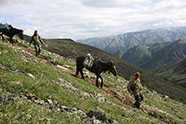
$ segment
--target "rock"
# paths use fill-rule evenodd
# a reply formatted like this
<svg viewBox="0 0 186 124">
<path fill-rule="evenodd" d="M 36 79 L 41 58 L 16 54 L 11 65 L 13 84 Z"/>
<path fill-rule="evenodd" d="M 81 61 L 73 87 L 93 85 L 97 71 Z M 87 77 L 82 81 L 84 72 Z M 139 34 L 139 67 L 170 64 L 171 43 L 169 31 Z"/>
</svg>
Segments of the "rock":
<svg viewBox="0 0 186 124">
<path fill-rule="evenodd" d="M 88 98 L 92 96 L 88 93 L 86 92 L 85 92 L 82 94 L 85 98 Z"/>
<path fill-rule="evenodd" d="M 106 102 L 106 98 L 100 94 L 97 94 L 96 98 L 98 102 Z"/>
<path fill-rule="evenodd" d="M 39 100 L 39 98 L 34 95 L 30 93 L 26 93 L 25 96 L 27 99 L 33 102 L 36 102 L 34 101 Z"/>
<path fill-rule="evenodd" d="M 63 67 L 70 69 L 72 68 L 68 65 L 63 65 Z"/>
<path fill-rule="evenodd" d="M 112 124 L 120 124 L 115 120 L 113 120 Z"/>
<path fill-rule="evenodd" d="M 0 63 L 0 68 L 4 70 L 5 69 L 7 68 L 3 65 L 1 64 Z"/>
<path fill-rule="evenodd" d="M 35 76 L 33 74 L 29 73 L 26 74 L 30 77 L 30 78 L 35 79 Z"/>
<path fill-rule="evenodd" d="M 103 123 L 99 120 L 93 119 L 93 124 L 101 124 Z"/>
<path fill-rule="evenodd" d="M 14 95 L 7 95 L 3 96 L 0 96 L 0 104 L 4 104 L 2 105 L 7 104 L 13 102 L 14 102 L 17 97 Z"/>
<path fill-rule="evenodd" d="M 62 110 L 59 108 L 57 108 L 57 111 L 60 112 Z"/>
<path fill-rule="evenodd" d="M 69 69 L 65 67 L 60 65 L 56 65 L 56 67 L 65 71 L 68 71 Z"/>
<path fill-rule="evenodd" d="M 169 98 L 169 96 L 165 95 L 162 96 L 165 100 Z"/>
<path fill-rule="evenodd" d="M 104 113 L 103 112 L 95 111 L 91 111 L 87 113 L 86 112 L 87 118 L 84 119 L 85 124 L 118 124 L 118 122 L 114 120 L 108 119 Z"/>
<path fill-rule="evenodd" d="M 78 110 L 73 113 L 78 114 L 83 118 L 86 118 L 86 113 L 81 110 Z"/>
<path fill-rule="evenodd" d="M 61 112 L 68 112 L 69 111 L 68 107 L 62 105 L 60 106 Z"/>
<path fill-rule="evenodd" d="M 40 105 L 44 105 L 44 100 L 35 100 L 34 102 Z"/>
<path fill-rule="evenodd" d="M 69 82 L 61 78 L 60 77 L 58 84 L 66 88 L 67 89 L 69 89 L 75 92 L 76 92 L 80 91 Z"/>
<path fill-rule="evenodd" d="M 22 82 L 20 81 L 15 81 L 11 82 L 14 83 L 18 85 L 22 84 Z"/>
<path fill-rule="evenodd" d="M 91 111 L 87 113 L 87 116 L 91 118 L 95 117 L 97 119 L 102 121 L 106 121 L 106 117 L 104 113 L 95 111 Z"/>
<path fill-rule="evenodd" d="M 72 111 L 78 111 L 78 109 L 74 107 L 73 106 Z"/>
<path fill-rule="evenodd" d="M 53 105 L 53 101 L 50 99 L 48 99 L 47 102 L 51 105 Z"/>
<path fill-rule="evenodd" d="M 86 70 L 84 72 L 85 77 L 89 78 L 90 79 L 95 79 L 95 75 Z"/>
</svg>

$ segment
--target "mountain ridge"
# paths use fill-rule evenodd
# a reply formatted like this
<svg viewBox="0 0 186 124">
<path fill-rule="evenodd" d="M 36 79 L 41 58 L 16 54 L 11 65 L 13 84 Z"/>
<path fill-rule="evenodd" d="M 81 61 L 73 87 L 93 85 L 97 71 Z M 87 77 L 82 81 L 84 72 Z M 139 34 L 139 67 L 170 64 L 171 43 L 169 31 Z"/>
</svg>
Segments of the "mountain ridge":
<svg viewBox="0 0 186 124">
<path fill-rule="evenodd" d="M 185 38 L 186 32 L 186 27 L 173 27 L 171 28 L 167 28 L 151 29 L 142 31 L 123 33 L 125 34 L 119 34 L 114 36 L 110 36 L 101 38 L 92 38 L 83 40 L 79 40 L 79 42 L 80 42 L 91 45 L 92 46 L 97 47 L 106 51 L 113 54 L 117 51 L 121 49 L 123 51 L 120 51 L 122 55 L 130 48 L 131 48 L 137 45 L 141 45 L 153 43 L 162 42 L 171 42 L 176 40 L 180 38 Z M 108 50 L 110 49 L 111 51 Z"/>
</svg>

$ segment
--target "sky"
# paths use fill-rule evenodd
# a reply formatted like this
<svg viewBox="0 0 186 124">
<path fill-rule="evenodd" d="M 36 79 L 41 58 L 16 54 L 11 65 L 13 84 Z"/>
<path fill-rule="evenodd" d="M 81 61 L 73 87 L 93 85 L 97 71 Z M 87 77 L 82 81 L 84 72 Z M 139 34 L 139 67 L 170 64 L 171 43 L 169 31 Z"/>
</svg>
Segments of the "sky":
<svg viewBox="0 0 186 124">
<path fill-rule="evenodd" d="M 186 0 L 0 0 L 0 23 L 7 23 L 11 24 L 16 27 L 23 29 L 26 34 L 31 35 L 34 30 L 38 30 L 41 36 L 48 38 L 71 38 L 75 40 L 80 39 L 85 39 L 91 37 L 100 37 L 119 34 L 127 32 L 137 31 L 142 30 L 169 27 L 182 26 L 186 26 Z"/>
</svg>

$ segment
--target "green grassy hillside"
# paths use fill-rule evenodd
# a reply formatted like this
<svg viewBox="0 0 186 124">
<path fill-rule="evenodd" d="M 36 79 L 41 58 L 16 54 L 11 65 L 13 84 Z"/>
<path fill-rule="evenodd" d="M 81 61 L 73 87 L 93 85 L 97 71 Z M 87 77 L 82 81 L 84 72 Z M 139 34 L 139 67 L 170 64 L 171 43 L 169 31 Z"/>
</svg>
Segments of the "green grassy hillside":
<svg viewBox="0 0 186 124">
<path fill-rule="evenodd" d="M 109 54 L 101 50 L 90 46 L 75 42 L 73 40 L 69 39 L 49 39 L 51 40 L 47 40 L 48 45 L 47 49 L 52 52 L 54 52 L 66 57 L 74 59 L 76 57 L 82 55 L 86 55 L 90 50 L 94 57 L 96 57 L 106 60 L 112 60 L 116 64 L 117 70 L 120 74 L 121 76 L 127 78 L 125 79 L 129 79 L 131 74 L 134 72 L 139 71 L 139 69 L 137 69 L 124 61 L 121 59 L 115 56 Z M 149 88 L 149 89 L 154 90 L 160 93 L 171 97 L 172 98 L 180 101 L 186 103 L 186 94 L 185 89 L 170 81 L 165 80 L 161 77 L 154 74 L 156 73 L 143 72 L 142 74 L 143 84 Z M 155 47 L 153 51 L 157 51 Z"/>
<path fill-rule="evenodd" d="M 103 89 L 96 88 L 94 84 L 94 76 L 90 73 L 86 73 L 88 77 L 84 80 L 73 76 L 75 67 L 74 60 L 65 58 L 62 56 L 46 51 L 42 51 L 42 55 L 38 58 L 34 56 L 34 50 L 26 45 L 15 45 L 13 46 L 7 43 L 3 43 L 0 40 L 0 123 L 5 124 L 45 123 L 75 124 L 87 124 L 91 123 L 96 124 L 100 123 L 105 124 L 147 124 L 151 123 L 158 124 L 158 123 L 165 124 L 182 124 L 186 123 L 186 105 L 171 99 L 167 96 L 163 96 L 154 91 L 149 91 L 146 87 L 144 92 L 145 98 L 142 108 L 139 110 L 132 107 L 131 103 L 132 99 L 126 90 L 126 86 L 128 81 L 121 77 L 116 80 L 112 75 L 104 74 L 105 84 Z"/>
<path fill-rule="evenodd" d="M 144 65 L 140 67 L 151 70 L 159 69 L 164 68 L 164 67 L 173 65 L 179 62 L 185 58 L 186 54 L 186 40 L 184 39 L 180 39 L 175 41 L 174 42 L 169 44 L 155 52 L 153 56 L 148 60 L 147 60 L 145 64 L 142 64 Z"/>
<path fill-rule="evenodd" d="M 126 52 L 123 54 L 122 58 L 127 61 L 127 62 L 132 64 L 142 69 L 146 69 L 146 66 L 150 66 L 146 64 L 148 63 L 146 62 L 149 62 L 157 53 L 158 55 L 158 51 L 164 48 L 170 44 L 172 44 L 168 42 L 162 43 L 157 43 L 141 45 L 136 46 L 131 48 Z M 150 62 L 151 65 L 152 63 L 152 67 L 148 69 L 151 70 L 156 69 L 153 67 L 157 66 L 157 61 L 156 63 Z"/>
<path fill-rule="evenodd" d="M 161 76 L 166 80 L 174 82 L 176 84 L 180 85 L 184 87 L 186 87 L 186 59 L 185 59 L 180 62 L 174 65 L 167 67 L 167 69 L 160 70 L 159 75 Z"/>
</svg>

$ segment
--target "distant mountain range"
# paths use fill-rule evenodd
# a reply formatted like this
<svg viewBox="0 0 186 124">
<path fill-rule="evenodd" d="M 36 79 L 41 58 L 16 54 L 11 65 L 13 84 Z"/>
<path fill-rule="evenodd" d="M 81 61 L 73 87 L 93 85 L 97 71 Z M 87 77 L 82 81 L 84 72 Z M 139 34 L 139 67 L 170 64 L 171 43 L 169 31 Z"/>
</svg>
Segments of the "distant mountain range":
<svg viewBox="0 0 186 124">
<path fill-rule="evenodd" d="M 129 63 L 135 65 L 135 66 L 147 69 L 152 69 L 160 67 L 165 65 L 174 64 L 179 61 L 185 57 L 185 45 L 183 46 L 177 42 L 173 43 L 174 42 L 179 40 L 180 39 L 186 39 L 186 27 L 171 27 L 173 28 L 158 29 L 135 32 L 126 33 L 114 36 L 107 37 L 101 38 L 93 38 L 82 40 L 79 41 L 82 43 L 89 44 L 89 45 L 100 48 L 101 49 L 112 54 L 117 55 L 125 60 Z M 170 52 L 170 56 L 169 54 L 168 52 Z"/>
<path fill-rule="evenodd" d="M 184 39 L 179 39 L 174 42 L 158 43 L 148 45 L 144 46 L 139 46 L 139 45 L 128 50 L 123 56 L 123 58 L 132 64 L 137 65 L 142 68 L 147 69 L 157 69 L 161 67 L 175 64 L 179 62 L 185 58 L 186 56 L 186 40 Z"/>
<path fill-rule="evenodd" d="M 122 58 L 128 62 L 132 64 L 142 68 L 146 67 L 147 63 L 149 63 L 150 60 L 157 54 L 158 54 L 158 51 L 164 48 L 164 47 L 169 45 L 170 43 L 171 42 L 166 42 L 164 43 L 157 43 L 145 45 L 139 45 L 131 48 L 126 52 L 123 54 Z M 151 64 L 148 66 L 152 65 L 153 66 L 155 65 Z"/>
</svg>

